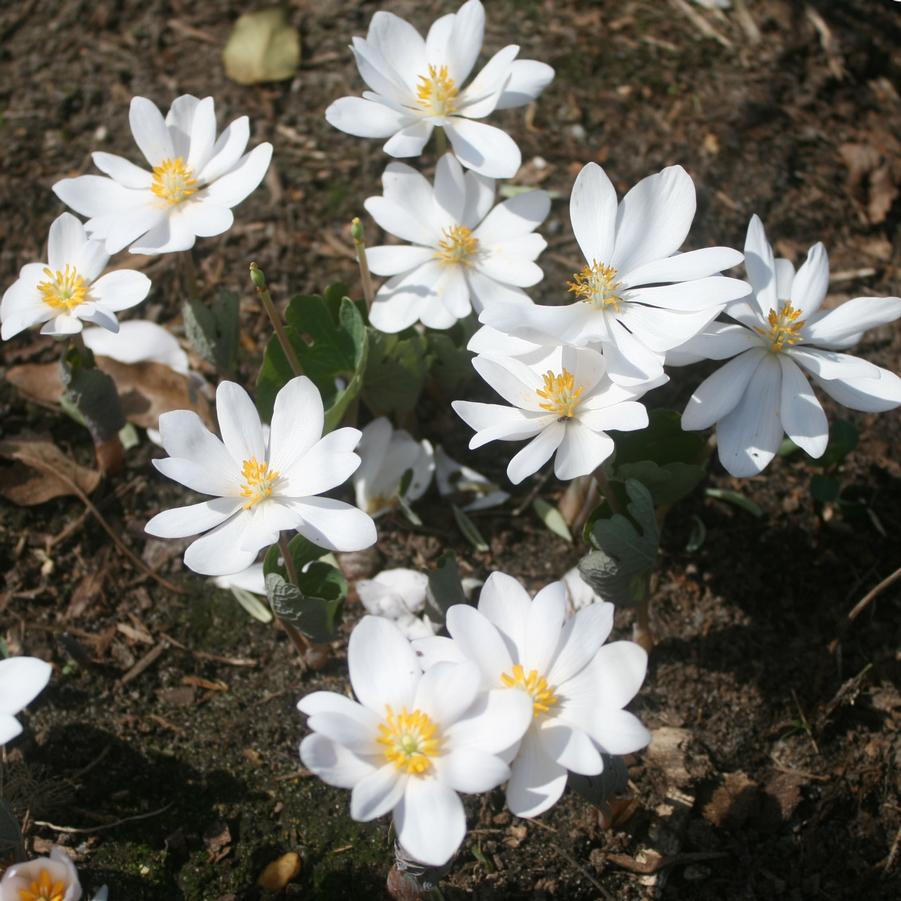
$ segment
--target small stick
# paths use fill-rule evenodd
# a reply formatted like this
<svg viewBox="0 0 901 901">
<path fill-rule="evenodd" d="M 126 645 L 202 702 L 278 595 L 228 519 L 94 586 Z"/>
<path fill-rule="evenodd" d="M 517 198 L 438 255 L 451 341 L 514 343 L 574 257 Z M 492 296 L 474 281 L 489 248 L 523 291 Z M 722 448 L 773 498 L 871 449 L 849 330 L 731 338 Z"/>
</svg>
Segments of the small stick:
<svg viewBox="0 0 901 901">
<path fill-rule="evenodd" d="M 848 622 L 853 622 L 876 597 L 901 578 L 901 567 L 884 579 L 873 588 L 852 608 L 847 617 Z"/>
<path fill-rule="evenodd" d="M 67 834 L 89 834 L 120 826 L 126 823 L 144 820 L 161 815 L 170 809 L 174 805 L 174 801 L 157 810 L 142 814 L 135 815 L 119 819 L 113 822 L 91 827 L 72 827 L 60 826 L 47 821 L 34 821 L 34 825 L 54 830 L 54 831 Z"/>
<path fill-rule="evenodd" d="M 374 299 L 374 291 L 366 253 L 362 223 L 359 217 L 355 217 L 351 224 L 351 235 L 353 240 L 361 278 L 362 287 L 368 310 L 371 307 Z"/>
<path fill-rule="evenodd" d="M 272 299 L 264 273 L 254 261 L 250 265 L 250 275 L 262 304 L 268 315 L 283 351 L 295 375 L 298 376 L 303 374 L 303 369 L 285 330 L 285 325 Z"/>
</svg>

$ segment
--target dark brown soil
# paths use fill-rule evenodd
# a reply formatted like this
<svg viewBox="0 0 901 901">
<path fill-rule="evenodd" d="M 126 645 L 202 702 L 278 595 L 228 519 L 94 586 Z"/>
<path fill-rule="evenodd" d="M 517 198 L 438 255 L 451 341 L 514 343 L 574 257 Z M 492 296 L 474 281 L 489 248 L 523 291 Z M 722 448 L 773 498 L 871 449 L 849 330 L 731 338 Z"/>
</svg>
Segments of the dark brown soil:
<svg viewBox="0 0 901 901">
<path fill-rule="evenodd" d="M 470 804 L 472 832 L 449 879 L 446 897 L 512 898 L 833 899 L 897 897 L 901 826 L 898 667 L 900 593 L 886 590 L 850 625 L 846 615 L 859 599 L 900 564 L 901 472 L 895 451 L 901 430 L 897 413 L 878 417 L 849 414 L 863 435 L 840 475 L 856 510 L 822 509 L 809 496 L 811 468 L 801 455 L 777 461 L 764 476 L 741 483 L 714 469 L 709 484 L 741 491 L 765 511 L 761 518 L 697 493 L 667 518 L 652 618 L 659 640 L 645 685 L 632 707 L 656 734 L 653 750 L 630 761 L 632 805 L 618 804 L 613 828 L 603 828 L 597 809 L 572 796 L 534 823 L 509 818 L 499 793 Z M 155 511 L 187 498 L 149 466 L 153 448 L 145 442 L 128 455 L 124 474 L 93 496 L 105 518 L 143 558 L 191 592 L 175 596 L 133 569 L 74 497 L 27 509 L 0 502 L 0 620 L 8 649 L 53 661 L 54 679 L 27 719 L 27 737 L 10 750 L 4 786 L 38 851 L 57 841 L 73 849 L 86 887 L 109 883 L 112 901 L 259 899 L 256 880 L 265 865 L 288 850 L 302 853 L 302 872 L 285 895 L 328 900 L 381 897 L 392 848 L 388 827 L 350 822 L 347 795 L 301 772 L 296 747 L 305 729 L 294 703 L 313 688 L 346 688 L 342 640 L 323 671 L 302 673 L 283 634 L 249 619 L 228 594 L 186 574 L 174 544 L 146 540 L 142 526 Z M 722 16 L 678 0 L 498 0 L 489 4 L 488 51 L 516 40 L 525 56 L 550 61 L 559 73 L 527 124 L 521 111 L 504 115 L 528 162 L 520 180 L 567 195 L 577 169 L 591 158 L 603 163 L 620 190 L 667 163 L 684 163 L 698 186 L 699 212 L 690 243 L 741 246 L 749 214 L 759 212 L 780 252 L 796 259 L 817 239 L 831 250 L 834 297 L 898 293 L 901 238 L 891 170 L 901 138 L 901 103 L 898 96 L 901 5 L 885 0 L 799 2 L 748 0 Z M 238 211 L 236 228 L 196 249 L 202 280 L 242 295 L 242 380 L 252 385 L 267 329 L 246 277 L 248 261 L 258 260 L 280 297 L 355 278 L 346 224 L 377 186 L 385 159 L 377 145 L 332 131 L 321 116 L 328 101 L 360 89 L 346 44 L 364 30 L 377 4 L 331 0 L 291 6 L 305 46 L 301 71 L 291 83 L 245 88 L 225 80 L 219 52 L 243 3 L 25 1 L 0 7 L 0 275 L 7 286 L 22 263 L 40 258 L 49 223 L 62 207 L 48 189 L 59 177 L 89 171 L 92 148 L 134 155 L 126 108 L 133 93 L 164 106 L 179 93 L 214 94 L 221 119 L 249 113 L 256 140 L 272 140 L 276 159 L 265 185 Z M 533 514 L 493 513 L 478 519 L 491 553 L 473 553 L 439 501 L 421 504 L 425 532 L 383 519 L 373 566 L 428 567 L 450 547 L 478 577 L 500 568 L 537 588 L 572 566 L 580 552 L 547 532 Z M 24 402 L 7 383 L 0 384 L 0 431 L 5 438 L 28 430 L 49 435 L 84 463 L 91 463 L 90 439 L 61 413 Z M 564 201 L 556 202 L 544 232 L 550 241 L 540 295 L 550 301 L 577 261 Z M 182 332 L 174 260 L 138 259 L 155 286 L 141 313 Z M 422 432 L 462 458 L 468 436 L 449 411 L 428 402 L 419 415 Z M 860 352 L 883 366 L 899 367 L 899 330 L 870 332 Z M 51 340 L 25 335 L 3 346 L 4 364 L 55 357 Z M 398 0 L 389 7 L 423 27 L 451 4 Z M 657 402 L 678 407 L 702 375 L 695 369 L 679 372 Z M 506 454 L 489 448 L 470 458 L 500 480 Z M 699 551 L 685 550 L 700 519 L 708 533 Z M 155 648 L 161 654 L 134 679 L 125 674 Z M 624 611 L 617 624 L 627 636 L 632 614 Z M 550 481 L 544 495 L 553 500 L 563 487 Z M 697 18 L 719 37 L 702 35 Z"/>
</svg>

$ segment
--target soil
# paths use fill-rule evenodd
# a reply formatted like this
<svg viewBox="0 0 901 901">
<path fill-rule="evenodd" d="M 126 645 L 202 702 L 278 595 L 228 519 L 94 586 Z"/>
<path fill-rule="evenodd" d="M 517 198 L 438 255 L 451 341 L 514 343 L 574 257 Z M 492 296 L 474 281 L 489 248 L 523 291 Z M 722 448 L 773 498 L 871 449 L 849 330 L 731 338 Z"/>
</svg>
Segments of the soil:
<svg viewBox="0 0 901 901">
<path fill-rule="evenodd" d="M 878 899 L 896 897 L 901 829 L 898 657 L 901 592 L 890 587 L 849 623 L 852 606 L 900 564 L 901 472 L 898 461 L 899 416 L 847 414 L 862 435 L 839 475 L 852 506 L 820 505 L 810 496 L 811 464 L 800 454 L 777 460 L 763 476 L 739 482 L 714 465 L 706 486 L 739 491 L 763 510 L 759 518 L 699 491 L 668 515 L 651 617 L 658 640 L 645 685 L 631 707 L 655 733 L 652 749 L 629 760 L 629 797 L 604 813 L 573 794 L 535 822 L 511 819 L 498 792 L 469 804 L 471 832 L 444 887 L 447 898 Z M 54 663 L 52 684 L 29 712 L 25 737 L 7 750 L 3 787 L 37 852 L 59 842 L 74 853 L 86 888 L 109 884 L 111 899 L 257 899 L 262 868 L 285 852 L 300 851 L 302 870 L 283 896 L 323 899 L 382 898 L 393 843 L 386 822 L 362 825 L 348 819 L 348 793 L 327 787 L 301 769 L 296 748 L 305 728 L 295 702 L 316 688 L 346 689 L 345 638 L 361 607 L 353 603 L 324 669 L 303 672 L 285 635 L 248 617 L 228 593 L 186 573 L 177 543 L 147 539 L 142 526 L 159 509 L 188 501 L 185 491 L 158 476 L 148 462 L 159 450 L 145 441 L 128 453 L 124 473 L 92 496 L 104 518 L 139 555 L 189 592 L 177 596 L 133 568 L 75 497 L 24 509 L 0 501 L 0 632 L 10 652 L 38 655 Z M 540 184 L 565 199 L 577 170 L 591 158 L 603 164 L 620 190 L 665 165 L 681 161 L 698 187 L 698 217 L 688 244 L 741 246 L 749 215 L 760 213 L 780 253 L 798 260 L 817 239 L 831 250 L 831 303 L 847 297 L 899 293 L 901 207 L 894 184 L 901 119 L 899 93 L 901 5 L 884 0 L 796 3 L 779 0 L 734 0 L 731 12 L 714 14 L 689 1 L 496 0 L 488 5 L 487 52 L 516 40 L 523 55 L 552 63 L 558 76 L 532 112 L 502 115 L 524 150 L 520 184 Z M 130 96 L 147 95 L 164 108 L 178 93 L 214 94 L 220 118 L 250 115 L 254 141 L 272 140 L 276 160 L 264 185 L 240 209 L 228 235 L 200 241 L 195 252 L 202 284 L 241 294 L 242 382 L 252 386 L 267 329 L 245 273 L 252 259 L 268 273 L 277 298 L 355 279 L 347 223 L 377 186 L 384 159 L 378 144 L 336 133 L 322 119 L 326 104 L 361 87 L 346 44 L 365 29 L 378 4 L 328 0 L 290 7 L 303 39 L 303 64 L 293 81 L 245 88 L 225 79 L 220 52 L 243 3 L 25 1 L 0 7 L 0 275 L 7 286 L 22 263 L 40 258 L 49 223 L 62 209 L 49 187 L 60 177 L 88 171 L 93 148 L 136 156 L 126 119 Z M 377 552 L 352 563 L 365 574 L 390 566 L 428 568 L 448 548 L 475 577 L 501 568 L 536 589 L 573 566 L 581 550 L 550 534 L 532 513 L 493 512 L 477 519 L 492 549 L 474 553 L 437 497 L 418 506 L 424 529 L 383 518 Z M 58 411 L 28 403 L 4 380 L 0 385 L 0 430 L 5 438 L 28 431 L 45 435 L 89 466 L 90 438 Z M 578 262 L 564 201 L 558 199 L 543 230 L 549 241 L 536 298 L 551 301 Z M 138 312 L 183 333 L 176 266 L 169 257 L 133 259 L 155 282 L 151 298 Z M 462 460 L 468 436 L 446 407 L 427 401 L 419 413 L 420 430 Z M 897 370 L 901 338 L 896 328 L 869 332 L 859 353 Z M 55 358 L 52 341 L 31 334 L 3 345 L 4 365 Z M 701 367 L 678 371 L 652 403 L 679 408 L 704 372 Z M 450 4 L 397 0 L 389 7 L 424 28 Z M 501 482 L 507 449 L 491 446 L 466 459 Z M 628 637 L 632 613 L 617 613 L 617 633 Z M 563 486 L 550 480 L 542 496 L 558 500 Z M 515 507 L 533 486 L 513 490 Z"/>
</svg>

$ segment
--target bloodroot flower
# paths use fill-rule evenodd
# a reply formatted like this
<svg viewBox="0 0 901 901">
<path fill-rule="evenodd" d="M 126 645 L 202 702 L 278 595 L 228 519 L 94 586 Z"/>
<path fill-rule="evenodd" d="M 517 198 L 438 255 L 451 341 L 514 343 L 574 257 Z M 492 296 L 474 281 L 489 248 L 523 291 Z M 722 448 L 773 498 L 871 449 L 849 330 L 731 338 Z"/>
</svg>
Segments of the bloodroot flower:
<svg viewBox="0 0 901 901">
<path fill-rule="evenodd" d="M 330 785 L 351 789 L 351 817 L 364 822 L 392 812 L 399 843 L 408 854 L 425 865 L 440 866 L 451 858 L 463 840 L 466 830 L 465 813 L 458 794 L 489 791 L 509 778 L 510 770 L 498 753 L 516 746 L 531 719 L 531 701 L 525 693 L 482 689 L 479 669 L 471 663 L 435 665 L 424 675 L 416 653 L 395 625 L 382 617 L 365 616 L 354 629 L 348 647 L 349 676 L 357 701 L 333 692 L 316 692 L 301 699 L 297 708 L 309 716 L 308 725 L 312 732 L 300 744 L 302 764 Z"/>
<path fill-rule="evenodd" d="M 481 50 L 486 17 L 480 0 L 468 0 L 456 14 L 445 15 L 434 22 L 425 40 L 412 25 L 392 13 L 380 11 L 373 16 L 366 39 L 354 37 L 352 49 L 362 78 L 371 89 L 360 97 L 346 97 L 333 102 L 326 111 L 327 122 L 346 133 L 369 138 L 389 138 L 383 149 L 394 158 L 419 156 L 435 127 L 443 127 L 457 157 L 464 166 L 491 178 L 510 178 L 520 167 L 521 155 L 518 146 L 504 131 L 476 120 L 489 116 L 494 110 L 522 106 L 535 99 L 552 80 L 555 72 L 549 65 L 529 60 L 515 60 L 520 48 L 514 44 L 499 50 L 468 85 L 464 87 Z"/>
<path fill-rule="evenodd" d="M 51 225 L 48 240 L 48 263 L 28 263 L 20 269 L 19 278 L 6 290 L 0 303 L 1 339 L 6 340 L 35 324 L 44 323 L 40 333 L 61 336 L 82 332 L 83 322 L 94 323 L 112 332 L 120 330 L 115 313 L 138 305 L 148 294 L 151 284 L 149 277 L 137 271 L 121 269 L 101 275 L 110 258 L 102 242 L 88 239 L 84 225 L 71 213 L 63 213 Z"/>
<path fill-rule="evenodd" d="M 569 772 L 595 776 L 603 771 L 602 753 L 622 756 L 647 746 L 651 735 L 634 715 L 622 709 L 634 697 L 644 680 L 647 653 L 634 642 L 620 641 L 604 644 L 612 628 L 614 606 L 600 601 L 569 616 L 565 586 L 559 581 L 546 586 L 532 599 L 516 579 L 496 571 L 484 583 L 477 609 L 461 604 L 449 608 L 446 621 L 451 638 L 437 637 L 418 639 L 413 645 L 423 657 L 428 675 L 432 668 L 469 661 L 477 665 L 485 689 L 527 696 L 532 708 L 531 724 L 521 742 L 506 759 L 512 759 L 507 795 L 508 808 L 517 816 L 532 817 L 550 808 L 561 797 Z"/>
<path fill-rule="evenodd" d="M 0 901 L 79 901 L 83 896 L 83 892 L 76 869 L 68 855 L 59 848 L 53 847 L 49 857 L 40 857 L 27 862 L 13 865 L 6 870 L 0 883 Z"/>
<path fill-rule="evenodd" d="M 718 274 L 742 261 L 740 252 L 726 247 L 710 247 L 678 254 L 687 237 L 697 208 L 694 182 L 681 166 L 671 166 L 638 182 L 617 205 L 616 191 L 602 167 L 590 162 L 579 174 L 572 190 L 570 212 L 573 229 L 587 264 L 568 283 L 575 302 L 561 306 L 499 304 L 486 308 L 479 321 L 512 335 L 543 341 L 546 337 L 577 345 L 600 345 L 607 361 L 609 377 L 617 384 L 634 385 L 661 377 L 665 352 L 684 343 L 711 322 L 727 303 L 747 295 L 750 287 L 745 282 Z"/>
<path fill-rule="evenodd" d="M 37 658 L 18 656 L 0 660 L 0 747 L 15 738 L 22 732 L 22 728 L 15 715 L 28 706 L 45 687 L 50 679 L 52 668 L 49 664 Z"/>
<path fill-rule="evenodd" d="M 544 274 L 534 261 L 547 245 L 545 239 L 534 232 L 549 213 L 550 199 L 541 189 L 525 192 L 494 206 L 494 181 L 471 172 L 465 174 L 456 158 L 446 153 L 437 164 L 434 186 L 412 168 L 402 163 L 389 163 L 383 176 L 383 196 L 369 197 L 364 206 L 381 227 L 411 244 L 378 246 L 366 249 L 370 269 L 376 274 L 391 277 L 376 293 L 369 317 L 373 325 L 385 332 L 396 333 L 419 321 L 431 328 L 446 329 L 471 312 L 501 301 L 528 305 L 528 297 L 520 288 L 536 284 Z"/>
<path fill-rule="evenodd" d="M 760 219 L 755 214 L 749 224 L 745 248 L 745 262 L 754 295 L 747 301 L 730 304 L 724 312 L 736 322 L 712 324 L 706 331 L 679 349 L 668 362 L 685 363 L 707 358 L 719 360 L 733 358 L 697 387 L 682 416 L 682 428 L 693 431 L 716 425 L 718 456 L 726 470 L 735 476 L 752 476 L 762 471 L 774 457 L 785 433 L 814 459 L 822 456 L 828 444 L 828 421 L 808 378 L 837 402 L 857 411 L 882 412 L 901 405 L 901 380 L 895 373 L 843 352 L 859 341 L 865 331 L 901 317 L 901 297 L 859 297 L 831 310 L 820 310 L 829 282 L 828 256 L 821 242 L 811 247 L 805 262 L 796 273 L 789 260 L 775 259 Z"/>
<path fill-rule="evenodd" d="M 500 357 L 476 357 L 472 364 L 482 378 L 512 406 L 465 401 L 453 401 L 452 408 L 476 433 L 468 444 L 472 450 L 494 440 L 532 440 L 510 460 L 507 471 L 510 482 L 518 484 L 541 467 L 553 456 L 555 473 L 558 478 L 568 480 L 593 472 L 614 451 L 614 441 L 605 433 L 609 430 L 640 430 L 648 425 L 647 410 L 637 399 L 649 389 L 666 381 L 666 375 L 633 389 L 613 384 L 605 374 L 605 360 L 601 354 L 587 348 L 566 346 L 555 348 L 535 361 Z"/>
<path fill-rule="evenodd" d="M 110 255 L 129 245 L 132 253 L 155 254 L 191 249 L 197 237 L 211 237 L 227 231 L 234 221 L 231 209 L 242 201 L 261 183 L 271 161 L 272 145 L 266 142 L 244 153 L 250 135 L 247 116 L 234 120 L 218 138 L 213 97 L 202 99 L 185 94 L 174 101 L 165 119 L 155 105 L 144 97 L 133 97 L 128 117 L 134 137 L 150 168 L 150 172 L 119 156 L 103 152 L 93 152 L 93 163 L 108 177 L 89 175 L 60 180 L 52 188 L 62 201 L 81 214 L 90 217 L 85 227 L 93 238 L 104 241 Z"/>
<path fill-rule="evenodd" d="M 360 431 L 344 427 L 323 436 L 324 412 L 320 393 L 307 377 L 299 376 L 286 383 L 276 397 L 268 442 L 254 404 L 244 389 L 232 382 L 222 382 L 217 389 L 217 413 L 222 440 L 211 433 L 193 411 L 172 411 L 160 416 L 161 442 L 170 457 L 153 461 L 158 471 L 192 489 L 215 497 L 211 500 L 162 512 L 144 527 L 148 534 L 169 539 L 205 533 L 188 547 L 183 560 L 190 569 L 205 575 L 228 575 L 248 568 L 261 550 L 277 541 L 281 530 L 296 530 L 320 547 L 340 551 L 356 551 L 373 545 L 377 536 L 372 519 L 352 505 L 319 495 L 342 484 L 358 467 L 361 459 L 353 451 L 360 439 Z"/>
</svg>

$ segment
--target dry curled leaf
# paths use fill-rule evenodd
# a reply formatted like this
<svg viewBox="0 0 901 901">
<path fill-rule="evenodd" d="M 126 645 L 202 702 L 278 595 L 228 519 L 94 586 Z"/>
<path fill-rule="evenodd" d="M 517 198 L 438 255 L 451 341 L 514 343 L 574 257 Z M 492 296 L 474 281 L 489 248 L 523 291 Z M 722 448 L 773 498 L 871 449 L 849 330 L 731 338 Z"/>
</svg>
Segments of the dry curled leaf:
<svg viewBox="0 0 901 901">
<path fill-rule="evenodd" d="M 13 461 L 12 465 L 0 469 L 0 495 L 21 506 L 33 506 L 61 496 L 78 494 L 74 485 L 85 494 L 89 494 L 99 485 L 100 473 L 93 469 L 82 466 L 74 461 L 49 440 L 30 436 L 21 436 L 0 441 L 0 457 Z"/>
<path fill-rule="evenodd" d="M 300 61 L 300 39 L 298 31 L 288 22 L 285 11 L 279 7 L 244 14 L 237 20 L 223 52 L 223 61 L 227 76 L 240 84 L 250 84 L 291 79 L 296 72 Z"/>
<path fill-rule="evenodd" d="M 883 141 L 881 147 L 874 143 L 845 143 L 840 146 L 839 152 L 848 169 L 847 187 L 849 191 L 861 204 L 863 218 L 870 224 L 879 224 L 885 221 L 899 193 L 899 183 L 901 179 L 901 165 L 898 161 L 897 147 L 890 146 L 890 142 Z"/>
</svg>

